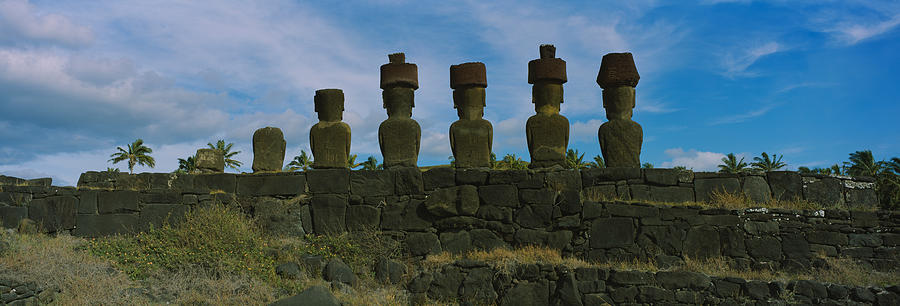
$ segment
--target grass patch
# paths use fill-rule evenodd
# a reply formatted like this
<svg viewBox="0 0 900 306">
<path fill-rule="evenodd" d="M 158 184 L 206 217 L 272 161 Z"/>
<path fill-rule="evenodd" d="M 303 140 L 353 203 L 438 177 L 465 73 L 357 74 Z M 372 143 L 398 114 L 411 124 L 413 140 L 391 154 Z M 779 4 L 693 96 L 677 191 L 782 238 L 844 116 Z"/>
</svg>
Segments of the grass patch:
<svg viewBox="0 0 900 306">
<path fill-rule="evenodd" d="M 255 224 L 239 210 L 219 204 L 214 204 L 198 208 L 186 214 L 184 221 L 176 225 L 166 224 L 159 228 L 152 228 L 148 231 L 139 233 L 133 236 L 122 236 L 100 239 L 91 239 L 86 248 L 94 255 L 111 260 L 119 265 L 127 274 L 136 279 L 144 279 L 159 268 L 174 271 L 184 268 L 199 268 L 221 274 L 249 274 L 263 280 L 274 279 L 274 263 L 272 258 L 266 256 L 265 250 L 269 245 L 269 240 Z"/>
</svg>

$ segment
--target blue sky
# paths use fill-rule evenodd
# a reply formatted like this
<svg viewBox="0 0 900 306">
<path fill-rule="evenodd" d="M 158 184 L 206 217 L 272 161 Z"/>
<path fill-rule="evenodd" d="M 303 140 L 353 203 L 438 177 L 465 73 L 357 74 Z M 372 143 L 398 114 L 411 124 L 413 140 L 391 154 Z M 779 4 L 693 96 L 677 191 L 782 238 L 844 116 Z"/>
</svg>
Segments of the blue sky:
<svg viewBox="0 0 900 306">
<path fill-rule="evenodd" d="M 534 113 L 527 81 L 527 62 L 538 57 L 539 44 L 556 44 L 558 56 L 569 63 L 562 114 L 571 120 L 570 148 L 577 148 L 589 158 L 600 153 L 596 130 L 606 119 L 596 78 L 602 56 L 610 52 L 632 52 L 641 76 L 634 119 L 644 127 L 643 161 L 662 167 L 683 165 L 696 171 L 713 170 L 725 154 L 732 152 L 749 159 L 763 152 L 783 154 L 789 168 L 825 166 L 844 161 L 852 151 L 870 149 L 878 159 L 900 156 L 900 76 L 900 1 L 492 1 L 303 1 L 223 2 L 199 1 L 52 1 L 0 0 L 0 174 L 22 177 L 54 177 L 54 185 L 73 185 L 83 171 L 106 169 L 114 149 L 141 137 L 154 151 L 157 168 L 135 167 L 138 172 L 170 172 L 177 168 L 177 160 L 218 139 L 234 142 L 246 172 L 252 162 L 251 137 L 255 129 L 267 126 L 281 127 L 288 143 L 287 162 L 302 149 L 308 150 L 308 130 L 317 120 L 312 106 L 315 89 L 342 88 L 347 98 L 344 119 L 353 129 L 352 151 L 362 158 L 373 155 L 381 160 L 376 137 L 378 124 L 387 117 L 382 107 L 378 71 L 389 53 L 405 52 L 407 60 L 419 65 L 419 86 L 414 117 L 422 127 L 421 165 L 444 164 L 450 154 L 448 127 L 456 118 L 449 86 L 449 65 L 472 61 L 485 62 L 488 78 L 486 118 L 494 124 L 494 152 L 514 153 L 528 160 L 524 128 L 526 119 Z"/>
</svg>

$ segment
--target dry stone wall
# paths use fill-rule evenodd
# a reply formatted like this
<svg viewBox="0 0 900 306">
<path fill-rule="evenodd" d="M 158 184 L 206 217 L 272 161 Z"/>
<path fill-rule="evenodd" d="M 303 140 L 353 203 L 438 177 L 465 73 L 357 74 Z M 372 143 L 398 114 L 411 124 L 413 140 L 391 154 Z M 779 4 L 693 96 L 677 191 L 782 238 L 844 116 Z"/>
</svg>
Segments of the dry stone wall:
<svg viewBox="0 0 900 306">
<path fill-rule="evenodd" d="M 898 266 L 900 235 L 897 225 L 900 212 L 876 211 L 756 209 L 736 210 L 641 204 L 642 200 L 675 202 L 707 200 L 713 190 L 744 193 L 756 200 L 797 197 L 817 202 L 869 207 L 875 205 L 873 183 L 864 179 L 802 175 L 792 172 L 770 172 L 765 175 L 747 176 L 684 172 L 670 169 L 639 169 L 617 168 L 541 172 L 528 170 L 495 171 L 472 169 L 437 168 L 424 172 L 412 167 L 380 171 L 351 171 L 344 169 L 326 169 L 292 173 L 246 174 L 198 174 L 146 173 L 134 175 L 91 171 L 83 174 L 77 188 L 18 183 L 0 185 L 0 219 L 6 227 L 13 227 L 26 217 L 39 223 L 48 231 L 68 231 L 77 236 L 97 236 L 144 230 L 167 219 L 175 221 L 193 207 L 218 202 L 239 206 L 259 219 L 267 230 L 288 235 L 327 234 L 376 228 L 402 240 L 412 256 L 538 244 L 558 249 L 563 253 L 591 260 L 652 259 L 663 265 L 674 264 L 686 256 L 694 258 L 724 256 L 743 267 L 801 268 L 822 264 L 818 254 L 856 258 L 881 271 Z M 637 200 L 636 204 L 611 199 Z"/>
<path fill-rule="evenodd" d="M 406 284 L 413 302 L 422 300 L 426 297 L 433 299 L 455 301 L 462 305 L 598 305 L 785 305 L 789 304 L 812 305 L 897 305 L 900 301 L 900 287 L 894 285 L 886 288 L 874 287 L 857 287 L 806 280 L 785 282 L 775 281 L 770 282 L 727 277 L 711 277 L 703 274 L 685 271 L 662 271 L 656 272 L 630 271 L 591 267 L 577 268 L 547 264 L 519 264 L 511 267 L 495 268 L 487 263 L 469 260 L 461 260 L 450 264 L 417 274 Z"/>
</svg>

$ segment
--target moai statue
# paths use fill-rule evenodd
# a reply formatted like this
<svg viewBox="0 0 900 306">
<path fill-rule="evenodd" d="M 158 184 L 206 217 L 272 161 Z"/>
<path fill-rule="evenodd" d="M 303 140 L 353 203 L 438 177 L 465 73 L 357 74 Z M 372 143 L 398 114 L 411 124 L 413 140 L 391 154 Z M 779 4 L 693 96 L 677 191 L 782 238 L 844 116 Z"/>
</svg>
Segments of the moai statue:
<svg viewBox="0 0 900 306">
<path fill-rule="evenodd" d="M 316 91 L 314 101 L 319 120 L 310 130 L 310 145 L 314 160 L 312 167 L 317 169 L 338 168 L 348 168 L 347 162 L 349 156 L 351 141 L 351 130 L 348 124 L 341 121 L 344 108 L 344 95 L 341 89 L 322 89 Z"/>
<path fill-rule="evenodd" d="M 276 172 L 281 171 L 284 159 L 286 143 L 282 132 L 279 128 L 273 127 L 265 127 L 255 131 L 252 138 L 254 159 L 253 158 L 252 170 L 255 172 Z"/>
<path fill-rule="evenodd" d="M 479 61 L 450 66 L 450 86 L 453 90 L 454 109 L 456 108 L 460 119 L 452 124 L 450 128 L 450 141 L 456 168 L 467 168 L 490 167 L 490 158 L 493 132 L 491 123 L 483 118 L 485 104 L 486 72 L 485 65 Z"/>
<path fill-rule="evenodd" d="M 569 120 L 560 114 L 560 105 L 563 101 L 563 84 L 567 81 L 565 61 L 555 57 L 555 47 L 551 45 L 541 45 L 539 49 L 541 58 L 530 61 L 528 65 L 528 83 L 533 84 L 532 97 L 537 114 L 529 118 L 526 124 L 526 133 L 529 152 L 531 156 L 530 168 L 543 168 L 558 165 L 564 167 L 566 166 L 565 156 L 569 137 Z"/>
<path fill-rule="evenodd" d="M 378 133 L 380 149 L 384 158 L 384 169 L 395 167 L 417 167 L 417 159 L 420 146 L 421 130 L 419 124 L 411 118 L 412 110 L 414 106 L 414 91 L 418 88 L 417 75 L 417 65 L 405 62 L 405 57 L 404 53 L 389 54 L 389 63 L 381 66 L 381 87 L 383 91 L 383 105 L 387 112 L 388 118 L 380 124 Z"/>
<path fill-rule="evenodd" d="M 223 152 L 219 150 L 207 148 L 202 149 L 197 149 L 195 157 L 196 167 L 203 173 L 223 173 L 225 165 Z"/>
<path fill-rule="evenodd" d="M 609 121 L 601 125 L 598 132 L 598 136 L 603 157 L 608 167 L 624 167 L 641 168 L 640 155 L 643 135 L 641 125 L 631 120 L 635 103 L 635 87 L 638 83 L 640 77 L 636 69 L 633 58 L 631 53 L 611 53 L 603 56 L 597 80 L 598 85 L 603 89 L 602 94 L 603 106 L 606 110 L 606 116 Z"/>
</svg>

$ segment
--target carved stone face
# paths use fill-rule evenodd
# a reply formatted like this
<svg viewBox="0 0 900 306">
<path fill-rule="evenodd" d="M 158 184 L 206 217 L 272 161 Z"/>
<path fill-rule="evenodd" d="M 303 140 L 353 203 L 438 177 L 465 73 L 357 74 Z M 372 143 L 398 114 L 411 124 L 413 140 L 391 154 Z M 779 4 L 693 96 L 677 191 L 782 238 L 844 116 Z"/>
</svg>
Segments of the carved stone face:
<svg viewBox="0 0 900 306">
<path fill-rule="evenodd" d="M 459 117 L 468 119 L 479 118 L 483 118 L 483 111 L 486 104 L 485 99 L 485 88 L 479 87 L 469 87 L 454 90 L 453 93 L 454 106 L 457 110 Z"/>
<path fill-rule="evenodd" d="M 411 117 L 412 108 L 414 107 L 414 90 L 411 88 L 396 87 L 398 88 L 388 88 L 383 91 L 383 105 L 386 110 L 389 117 L 399 116 L 402 117 Z"/>
<path fill-rule="evenodd" d="M 603 106 L 606 110 L 608 120 L 619 119 L 631 119 L 635 105 L 635 89 L 632 87 L 626 86 L 622 86 L 603 90 Z"/>
<path fill-rule="evenodd" d="M 532 95 L 534 105 L 537 112 L 559 113 L 561 103 L 563 103 L 563 86 L 560 84 L 535 84 L 532 89 Z"/>
<path fill-rule="evenodd" d="M 315 105 L 315 110 L 318 114 L 319 121 L 342 121 L 342 113 L 344 110 L 344 99 L 343 92 L 338 89 L 325 89 L 316 91 L 316 94 L 314 99 Z"/>
</svg>

